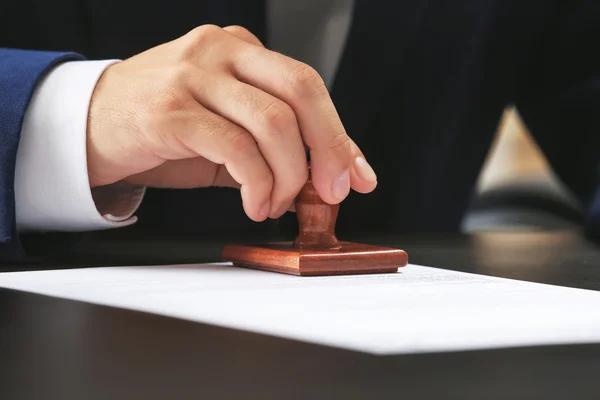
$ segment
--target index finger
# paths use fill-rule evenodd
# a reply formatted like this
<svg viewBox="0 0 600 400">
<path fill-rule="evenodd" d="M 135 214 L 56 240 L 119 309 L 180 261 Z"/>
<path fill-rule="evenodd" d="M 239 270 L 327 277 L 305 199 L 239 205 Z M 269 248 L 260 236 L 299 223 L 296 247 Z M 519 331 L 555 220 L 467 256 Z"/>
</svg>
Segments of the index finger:
<svg viewBox="0 0 600 400">
<path fill-rule="evenodd" d="M 374 174 L 366 174 L 360 169 L 369 168 L 364 166 L 362 154 L 348 135 L 333 104 L 327 88 L 321 76 L 310 66 L 278 53 L 255 46 L 248 46 L 234 56 L 233 69 L 237 78 L 277 97 L 291 106 L 296 115 L 304 143 L 310 149 L 312 178 L 314 186 L 323 200 L 331 204 L 339 203 L 348 196 L 351 186 L 362 193 L 372 191 L 377 184 L 373 179 Z M 357 164 L 356 159 L 360 156 L 361 160 Z"/>
</svg>

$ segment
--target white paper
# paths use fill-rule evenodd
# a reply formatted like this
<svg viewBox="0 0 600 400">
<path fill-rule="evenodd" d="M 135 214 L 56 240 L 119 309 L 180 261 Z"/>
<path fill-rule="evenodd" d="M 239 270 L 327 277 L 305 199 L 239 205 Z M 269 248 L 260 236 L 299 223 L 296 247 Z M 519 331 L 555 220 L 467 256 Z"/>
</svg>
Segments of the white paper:
<svg viewBox="0 0 600 400">
<path fill-rule="evenodd" d="M 232 267 L 228 264 L 135 267 L 118 267 L 11 273 L 0 274 L 0 286 L 53 296 L 147 312 L 375 354 L 392 354 L 448 351 L 538 345 L 600 342 L 600 292 L 538 284 L 410 265 L 393 274 L 326 277 L 299 277 Z"/>
</svg>

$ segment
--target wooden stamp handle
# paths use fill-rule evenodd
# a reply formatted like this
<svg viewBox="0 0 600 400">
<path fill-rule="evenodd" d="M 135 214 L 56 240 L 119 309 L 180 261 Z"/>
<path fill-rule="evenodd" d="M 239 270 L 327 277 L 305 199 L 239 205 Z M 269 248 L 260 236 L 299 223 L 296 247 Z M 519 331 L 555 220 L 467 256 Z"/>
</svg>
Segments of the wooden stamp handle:
<svg viewBox="0 0 600 400">
<path fill-rule="evenodd" d="M 339 204 L 333 205 L 324 202 L 320 197 L 313 185 L 309 170 L 309 178 L 296 200 L 296 211 L 299 227 L 299 233 L 294 242 L 295 248 L 310 249 L 318 249 L 327 250 L 338 249 L 341 247 L 339 241 L 335 235 L 335 226 L 339 209 Z"/>
</svg>

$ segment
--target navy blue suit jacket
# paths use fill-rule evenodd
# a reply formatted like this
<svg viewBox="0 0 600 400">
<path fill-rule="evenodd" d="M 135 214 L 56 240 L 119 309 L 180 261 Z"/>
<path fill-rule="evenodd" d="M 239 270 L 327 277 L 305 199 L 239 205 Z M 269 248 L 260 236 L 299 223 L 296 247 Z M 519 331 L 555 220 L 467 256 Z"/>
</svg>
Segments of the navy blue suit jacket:
<svg viewBox="0 0 600 400">
<path fill-rule="evenodd" d="M 21 128 L 26 110 L 37 83 L 43 75 L 47 71 L 55 64 L 69 60 L 82 59 L 79 55 L 73 53 L 57 52 L 27 51 L 16 49 L 0 49 L 0 262 L 9 262 L 21 260 L 24 256 L 20 245 L 15 223 L 15 210 L 14 187 L 15 166 Z"/>
<path fill-rule="evenodd" d="M 505 106 L 515 105 L 558 176 L 589 210 L 584 222 L 589 231 L 600 231 L 599 157 L 600 153 L 600 3 L 596 0 L 466 0 L 459 3 L 442 0 L 356 0 L 353 23 L 331 94 L 349 133 L 369 158 L 379 176 L 379 189 L 367 196 L 352 194 L 341 207 L 338 225 L 340 236 L 351 232 L 450 231 L 458 229 Z M 6 0 L 7 17 L 0 26 L 0 46 L 24 50 L 0 49 L 0 256 L 0 260 L 13 258 L 18 248 L 14 225 L 13 173 L 21 121 L 36 82 L 55 63 L 83 55 L 89 59 L 124 58 L 177 37 L 201 24 L 244 25 L 267 44 L 264 0 L 175 0 L 155 3 L 130 0 L 61 0 L 37 3 L 33 12 L 25 2 Z M 258 225 L 245 218 L 236 192 L 218 189 L 183 190 L 150 190 L 138 213 L 139 222 L 128 230 L 134 234 L 155 231 L 215 238 L 249 237 L 282 229 L 291 216 Z M 73 53 L 35 52 L 30 50 L 60 51 Z"/>
</svg>

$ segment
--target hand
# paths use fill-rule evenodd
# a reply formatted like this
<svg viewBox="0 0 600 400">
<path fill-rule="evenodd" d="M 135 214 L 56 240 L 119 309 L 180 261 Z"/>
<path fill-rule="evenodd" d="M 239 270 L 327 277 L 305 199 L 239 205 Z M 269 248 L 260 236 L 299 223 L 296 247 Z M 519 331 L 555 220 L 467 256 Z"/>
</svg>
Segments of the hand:
<svg viewBox="0 0 600 400">
<path fill-rule="evenodd" d="M 97 83 L 90 106 L 87 143 L 89 180 L 92 187 L 124 181 L 148 186 L 182 188 L 213 186 L 240 187 L 245 212 L 253 220 L 262 221 L 268 217 L 278 218 L 288 210 L 307 179 L 306 147 L 310 149 L 312 178 L 316 189 L 325 202 L 336 205 L 347 196 L 351 188 L 362 193 L 372 192 L 377 184 L 375 174 L 356 145 L 347 135 L 321 78 L 310 66 L 264 48 L 256 37 L 243 28 L 235 26 L 223 28 L 205 24 L 182 37 L 144 52 L 108 68 Z"/>
</svg>

